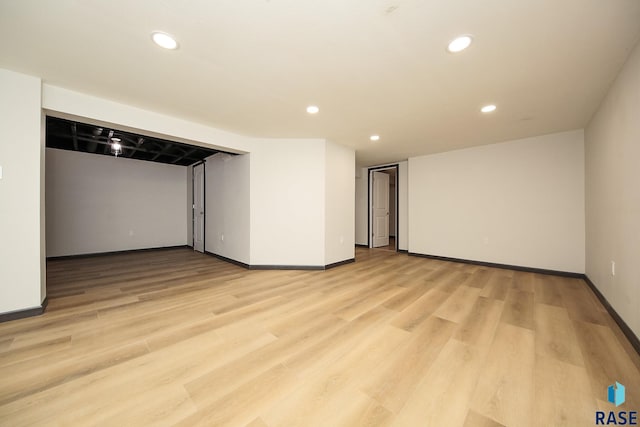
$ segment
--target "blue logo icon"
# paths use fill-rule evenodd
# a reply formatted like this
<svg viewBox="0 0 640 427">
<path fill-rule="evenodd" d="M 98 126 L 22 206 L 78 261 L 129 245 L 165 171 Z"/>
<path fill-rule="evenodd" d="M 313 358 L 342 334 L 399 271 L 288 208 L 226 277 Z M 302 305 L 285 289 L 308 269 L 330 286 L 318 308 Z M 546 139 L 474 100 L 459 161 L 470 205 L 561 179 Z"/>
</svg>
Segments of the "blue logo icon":
<svg viewBox="0 0 640 427">
<path fill-rule="evenodd" d="M 617 407 L 625 402 L 625 386 L 616 381 L 615 384 L 608 386 L 608 401 L 613 404 Z"/>
<path fill-rule="evenodd" d="M 596 411 L 595 424 L 598 425 L 638 425 L 638 411 Z M 610 385 L 607 390 L 607 400 L 617 407 L 625 403 L 625 386 L 616 381 L 615 384 Z"/>
</svg>

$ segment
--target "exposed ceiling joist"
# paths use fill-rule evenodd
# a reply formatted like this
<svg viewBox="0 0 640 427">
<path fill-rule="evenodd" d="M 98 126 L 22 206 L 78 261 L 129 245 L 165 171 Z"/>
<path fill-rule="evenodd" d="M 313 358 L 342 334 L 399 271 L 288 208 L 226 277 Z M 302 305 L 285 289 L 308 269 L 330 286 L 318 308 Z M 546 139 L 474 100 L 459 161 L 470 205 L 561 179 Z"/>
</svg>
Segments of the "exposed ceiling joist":
<svg viewBox="0 0 640 427">
<path fill-rule="evenodd" d="M 128 151 L 127 157 L 131 158 L 140 148 L 144 141 L 144 138 L 142 137 L 138 137 L 135 143 L 135 145 L 132 149 Z"/>
<path fill-rule="evenodd" d="M 140 135 L 112 128 L 107 131 L 103 128 L 96 126 L 47 116 L 46 139 L 46 147 L 106 155 L 112 155 L 112 146 L 113 140 L 119 139 L 122 156 L 126 158 L 186 166 L 196 163 L 221 151 L 166 140 L 153 137 Z"/>
</svg>

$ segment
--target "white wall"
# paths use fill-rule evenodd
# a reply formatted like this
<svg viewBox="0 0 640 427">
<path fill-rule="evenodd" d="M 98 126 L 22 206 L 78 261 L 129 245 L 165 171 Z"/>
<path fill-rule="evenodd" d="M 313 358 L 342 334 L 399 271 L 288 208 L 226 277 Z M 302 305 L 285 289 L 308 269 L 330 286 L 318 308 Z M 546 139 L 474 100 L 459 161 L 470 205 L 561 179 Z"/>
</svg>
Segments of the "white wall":
<svg viewBox="0 0 640 427">
<path fill-rule="evenodd" d="M 355 207 L 354 203 L 355 187 L 355 154 L 353 150 L 331 142 L 327 142 L 325 160 L 325 199 L 325 265 L 355 258 Z"/>
<path fill-rule="evenodd" d="M 224 233 L 224 219 L 225 203 L 225 188 L 224 177 L 225 173 L 224 168 L 225 164 L 224 159 L 225 154 L 217 154 L 207 158 L 205 164 L 205 251 L 224 256 L 224 251 L 222 237 Z"/>
<path fill-rule="evenodd" d="M 355 202 L 356 200 L 355 213 L 356 220 L 355 229 L 355 244 L 367 245 L 368 223 L 368 167 L 356 169 L 355 190 Z M 407 250 L 409 238 L 408 217 L 408 161 L 398 162 L 398 172 L 396 184 L 398 193 L 398 205 L 396 208 L 399 224 L 397 237 L 399 250 Z"/>
<path fill-rule="evenodd" d="M 193 247 L 193 167 L 187 167 L 187 186 L 186 190 L 187 194 L 186 214 L 187 222 L 187 245 Z"/>
<path fill-rule="evenodd" d="M 247 264 L 250 262 L 250 154 L 235 156 L 219 153 L 207 158 L 205 167 L 206 185 L 206 214 L 205 223 L 206 227 L 205 246 L 206 251 Z"/>
<path fill-rule="evenodd" d="M 640 43 L 634 50 L 585 131 L 586 171 L 586 273 L 636 335 L 640 335 L 640 170 Z M 615 277 L 611 273 L 611 260 L 616 262 Z"/>
<path fill-rule="evenodd" d="M 583 131 L 579 130 L 507 142 L 409 159 L 409 251 L 416 253 L 579 273 L 584 272 L 585 235 L 584 226 L 584 156 Z"/>
<path fill-rule="evenodd" d="M 368 172 L 367 168 L 361 168 L 356 168 L 355 185 L 355 243 L 359 245 L 367 245 L 368 221 L 367 223 L 368 207 L 367 205 L 368 201 Z"/>
<path fill-rule="evenodd" d="M 187 167 L 129 159 L 121 157 L 99 155 L 47 148 L 46 155 L 47 257 L 61 256 L 183 245 L 187 244 L 187 216 L 185 210 L 187 202 Z"/>
<path fill-rule="evenodd" d="M 397 199 L 396 195 L 397 187 L 396 182 L 398 178 L 394 175 L 390 175 L 389 200 L 389 233 L 390 237 L 396 237 L 396 209 Z"/>
<path fill-rule="evenodd" d="M 408 161 L 400 162 L 399 163 L 398 179 L 396 183 L 398 190 L 398 200 L 397 212 L 399 224 L 398 249 L 401 250 L 408 250 L 410 237 L 408 230 L 409 225 L 408 216 L 408 191 L 409 187 L 408 176 Z"/>
<path fill-rule="evenodd" d="M 0 69 L 0 167 L 2 167 L 2 179 L 0 179 L 0 313 L 22 310 L 40 306 L 46 294 L 44 256 L 44 223 L 43 182 L 44 148 L 41 130 L 42 123 L 41 110 L 41 83 L 40 79 Z"/>
<path fill-rule="evenodd" d="M 251 253 L 250 257 L 252 265 L 281 265 L 324 266 L 325 255 L 325 140 L 301 140 L 291 139 L 289 140 L 264 140 L 257 144 L 251 153 L 250 189 L 251 193 Z"/>
</svg>

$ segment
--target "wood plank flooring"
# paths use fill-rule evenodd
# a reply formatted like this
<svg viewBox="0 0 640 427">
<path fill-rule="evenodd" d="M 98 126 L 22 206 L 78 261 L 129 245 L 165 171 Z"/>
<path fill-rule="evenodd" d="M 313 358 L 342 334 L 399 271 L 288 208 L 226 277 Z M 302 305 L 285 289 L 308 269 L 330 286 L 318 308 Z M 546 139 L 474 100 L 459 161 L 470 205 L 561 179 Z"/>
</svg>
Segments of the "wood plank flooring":
<svg viewBox="0 0 640 427">
<path fill-rule="evenodd" d="M 627 387 L 626 411 L 640 409 L 640 359 L 583 280 L 541 275 L 419 258 L 386 251 L 357 248 L 355 263 L 324 271 L 250 271 L 186 249 L 145 252 L 49 262 L 47 267 L 49 306 L 44 315 L 0 324 L 0 426 L 144 426 L 148 425 L 311 426 L 579 426 L 595 424 L 595 411 L 614 409 L 606 400 L 606 387 L 617 380 Z"/>
</svg>

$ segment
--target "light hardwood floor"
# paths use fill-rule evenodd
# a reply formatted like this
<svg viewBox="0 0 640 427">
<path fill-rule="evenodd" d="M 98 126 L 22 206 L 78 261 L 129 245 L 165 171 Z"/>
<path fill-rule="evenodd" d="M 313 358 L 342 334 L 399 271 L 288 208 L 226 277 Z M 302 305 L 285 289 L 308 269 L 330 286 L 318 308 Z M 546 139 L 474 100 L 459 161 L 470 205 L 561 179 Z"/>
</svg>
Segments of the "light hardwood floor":
<svg viewBox="0 0 640 427">
<path fill-rule="evenodd" d="M 466 265 L 358 248 L 357 262 L 326 271 L 251 271 L 184 249 L 48 262 L 49 307 L 43 316 L 0 324 L 0 426 L 62 425 L 71 426 L 215 425 L 252 426 L 586 426 L 595 424 L 595 411 L 614 409 L 606 400 L 606 387 L 616 380 L 627 386 L 626 410 L 640 409 L 640 359 L 583 280 Z"/>
</svg>

